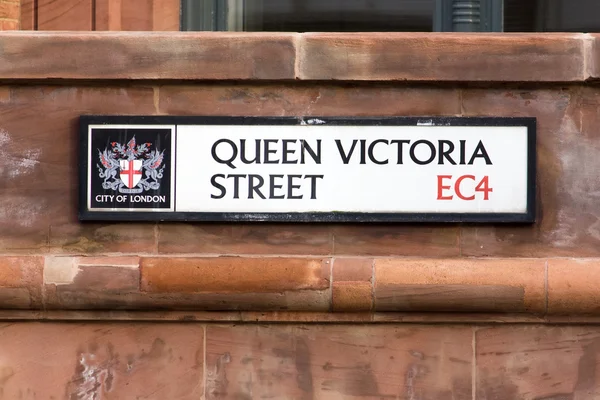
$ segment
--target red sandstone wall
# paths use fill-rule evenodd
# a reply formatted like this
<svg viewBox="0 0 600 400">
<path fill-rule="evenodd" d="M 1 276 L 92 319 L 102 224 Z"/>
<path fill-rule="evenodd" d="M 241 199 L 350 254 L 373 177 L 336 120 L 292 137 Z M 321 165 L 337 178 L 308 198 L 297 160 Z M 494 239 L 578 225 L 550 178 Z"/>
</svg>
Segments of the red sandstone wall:
<svg viewBox="0 0 600 400">
<path fill-rule="evenodd" d="M 480 399 L 485 400 L 518 399 L 596 399 L 599 393 L 597 371 L 600 331 L 597 326 L 502 325 L 465 325 L 373 324 L 369 325 L 265 324 L 138 322 L 29 322 L 0 324 L 0 394 L 7 399 L 249 399 L 373 399 L 388 398 L 411 399 Z"/>
<path fill-rule="evenodd" d="M 0 0 L 0 22 L 3 18 L 3 4 L 21 9 L 20 18 L 18 12 L 14 18 L 15 25 L 0 26 L 0 30 L 76 31 L 178 31 L 180 18 L 180 0 Z"/>
<path fill-rule="evenodd" d="M 0 31 L 15 30 L 19 30 L 20 14 L 20 0 L 0 0 Z"/>
<path fill-rule="evenodd" d="M 0 326 L 0 398 L 95 398 L 214 399 L 289 398 L 296 399 L 393 398 L 416 399 L 592 399 L 600 396 L 597 374 L 600 301 L 599 191 L 600 145 L 596 132 L 600 117 L 600 49 L 597 36 L 580 34 L 533 35 L 305 34 L 97 34 L 3 33 L 0 38 L 0 318 L 8 321 Z M 538 222 L 533 225 L 299 224 L 79 223 L 77 219 L 77 117 L 82 114 L 216 115 L 529 116 L 538 117 Z"/>
</svg>

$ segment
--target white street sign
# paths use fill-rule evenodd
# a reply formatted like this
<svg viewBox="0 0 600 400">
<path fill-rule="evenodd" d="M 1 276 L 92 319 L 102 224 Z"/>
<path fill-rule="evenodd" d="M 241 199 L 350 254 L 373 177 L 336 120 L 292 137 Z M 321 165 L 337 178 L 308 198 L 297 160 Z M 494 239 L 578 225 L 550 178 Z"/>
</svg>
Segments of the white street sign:
<svg viewBox="0 0 600 400">
<path fill-rule="evenodd" d="M 535 118 L 386 118 L 374 119 L 328 118 L 293 119 L 288 118 L 180 117 L 101 117 L 82 117 L 82 133 L 87 169 L 82 182 L 85 189 L 85 200 L 81 215 L 82 219 L 179 220 L 244 220 L 369 222 L 401 221 L 478 222 L 533 222 L 535 199 Z"/>
</svg>

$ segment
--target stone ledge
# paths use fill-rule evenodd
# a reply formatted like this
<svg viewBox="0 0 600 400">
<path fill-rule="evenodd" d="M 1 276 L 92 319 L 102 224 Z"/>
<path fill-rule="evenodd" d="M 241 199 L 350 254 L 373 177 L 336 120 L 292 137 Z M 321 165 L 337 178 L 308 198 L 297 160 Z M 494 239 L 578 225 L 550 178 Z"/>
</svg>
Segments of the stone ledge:
<svg viewBox="0 0 600 400">
<path fill-rule="evenodd" d="M 492 325 L 509 324 L 600 325 L 600 316 L 576 315 L 567 316 L 555 315 L 539 316 L 520 313 L 456 313 L 416 312 L 323 312 L 289 311 L 226 311 L 162 310 L 158 311 L 146 310 L 0 310 L 0 321 L 120 321 L 207 323 L 241 322 L 250 323 L 260 323 L 347 324 L 366 323 L 395 324 L 399 323 L 416 324 L 481 324 Z"/>
<path fill-rule="evenodd" d="M 179 32 L 166 33 L 150 32 L 124 33 L 74 32 L 33 32 L 17 31 L 0 33 L 0 79 L 133 80 L 253 80 L 257 79 L 280 80 L 291 80 L 295 78 L 294 66 L 295 60 L 295 34 L 282 33 L 271 34 L 263 33 L 251 34 L 229 33 L 225 34 L 209 32 L 191 34 Z"/>
<path fill-rule="evenodd" d="M 362 33 L 358 34 L 306 34 L 302 37 L 298 62 L 300 79 L 321 80 L 400 81 L 527 82 L 571 82 L 584 81 L 589 78 L 585 65 L 587 49 L 585 42 L 593 39 L 587 34 L 466 34 Z"/>
<path fill-rule="evenodd" d="M 16 31 L 0 33 L 0 80 L 38 80 L 55 79 L 78 80 L 272 80 L 286 81 L 301 80 L 452 82 L 581 82 L 600 77 L 600 36 L 587 34 L 475 34 L 433 33 L 292 33 L 174 32 L 170 33 L 148 32 L 35 32 Z"/>
<path fill-rule="evenodd" d="M 369 317 L 380 312 L 405 313 L 506 313 L 536 316 L 600 316 L 600 296 L 595 289 L 600 273 L 600 259 L 537 258 L 533 259 L 512 258 L 498 259 L 481 258 L 423 259 L 410 258 L 250 257 L 163 257 L 109 256 L 105 257 L 55 256 L 0 256 L 0 310 L 97 310 L 132 311 L 167 310 L 262 312 L 279 311 L 366 313 Z"/>
<path fill-rule="evenodd" d="M 588 69 L 588 75 L 592 78 L 596 79 L 600 78 L 600 34 L 592 34 L 593 40 L 590 47 L 591 47 L 589 56 Z"/>
</svg>

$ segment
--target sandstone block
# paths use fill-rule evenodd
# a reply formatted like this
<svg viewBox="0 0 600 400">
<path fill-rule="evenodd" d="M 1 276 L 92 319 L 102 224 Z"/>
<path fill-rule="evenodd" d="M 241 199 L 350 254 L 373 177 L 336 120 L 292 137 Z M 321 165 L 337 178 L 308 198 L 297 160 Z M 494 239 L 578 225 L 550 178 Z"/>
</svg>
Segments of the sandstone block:
<svg viewBox="0 0 600 400">
<path fill-rule="evenodd" d="M 585 49 L 584 42 L 587 38 L 581 34 L 480 34 L 468 35 L 456 33 L 433 34 L 405 33 L 386 33 L 341 34 L 337 33 L 311 33 L 301 35 L 298 58 L 298 76 L 302 79 L 322 79 L 378 81 L 382 80 L 439 81 L 580 81 L 586 78 L 584 69 Z"/>
<path fill-rule="evenodd" d="M 0 259 L 0 308 L 37 309 L 42 308 L 42 287 L 43 257 L 33 256 L 2 256 Z"/>
<path fill-rule="evenodd" d="M 596 260 L 558 259 L 550 259 L 548 263 L 548 313 L 553 314 L 593 314 L 597 315 L 600 311 L 600 261 Z"/>
<path fill-rule="evenodd" d="M 189 33 L 177 32 L 162 33 L 130 32 L 107 36 L 92 32 L 42 34 L 25 32 L 20 32 L 0 37 L 0 45 L 3 49 L 0 78 L 5 79 L 130 79 L 170 79 L 189 80 L 193 79 L 226 80 L 261 79 L 282 79 L 293 80 L 295 76 L 295 33 L 230 33 L 226 35 L 216 32 Z M 41 13 L 43 7 L 52 5 L 60 15 L 55 1 L 40 0 L 39 23 L 40 30 L 52 30 L 58 28 L 53 24 L 57 17 L 51 18 L 51 13 Z M 71 25 L 62 29 L 91 30 L 91 9 L 84 17 L 72 18 Z M 76 7 L 70 6 L 69 1 L 61 0 L 59 5 L 64 6 L 63 12 L 81 14 L 81 7 L 91 8 L 91 1 L 79 1 Z M 44 59 L 44 63 L 36 62 L 40 57 Z"/>
<path fill-rule="evenodd" d="M 546 308 L 545 299 L 545 260 L 487 259 L 379 259 L 375 261 L 375 311 L 434 311 L 489 312 L 519 312 L 544 313 Z"/>
<path fill-rule="evenodd" d="M 176 292 L 241 293 L 273 293 L 294 290 L 317 290 L 328 289 L 330 285 L 329 281 L 331 264 L 330 259 L 315 259 L 272 257 L 262 258 L 228 257 L 199 258 L 153 257 L 142 257 L 141 262 L 141 274 L 142 290 L 148 292 Z"/>
<path fill-rule="evenodd" d="M 204 353 L 204 327 L 199 324 L 140 323 L 27 323 L 0 323 L 0 334 L 2 341 L 0 348 L 0 378 L 3 396 L 9 399 L 27 398 L 86 399 L 127 399 L 142 398 L 160 400 L 164 399 L 185 400 L 198 399 L 203 395 Z"/>
</svg>

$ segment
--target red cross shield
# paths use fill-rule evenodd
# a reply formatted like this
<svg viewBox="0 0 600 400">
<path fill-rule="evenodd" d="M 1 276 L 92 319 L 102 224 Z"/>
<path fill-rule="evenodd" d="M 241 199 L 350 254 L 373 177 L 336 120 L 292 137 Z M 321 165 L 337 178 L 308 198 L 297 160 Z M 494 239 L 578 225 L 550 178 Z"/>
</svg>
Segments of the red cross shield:
<svg viewBox="0 0 600 400">
<path fill-rule="evenodd" d="M 142 171 L 142 160 L 120 160 L 120 177 L 123 182 L 128 188 L 132 188 L 136 186 L 141 179 Z"/>
</svg>

